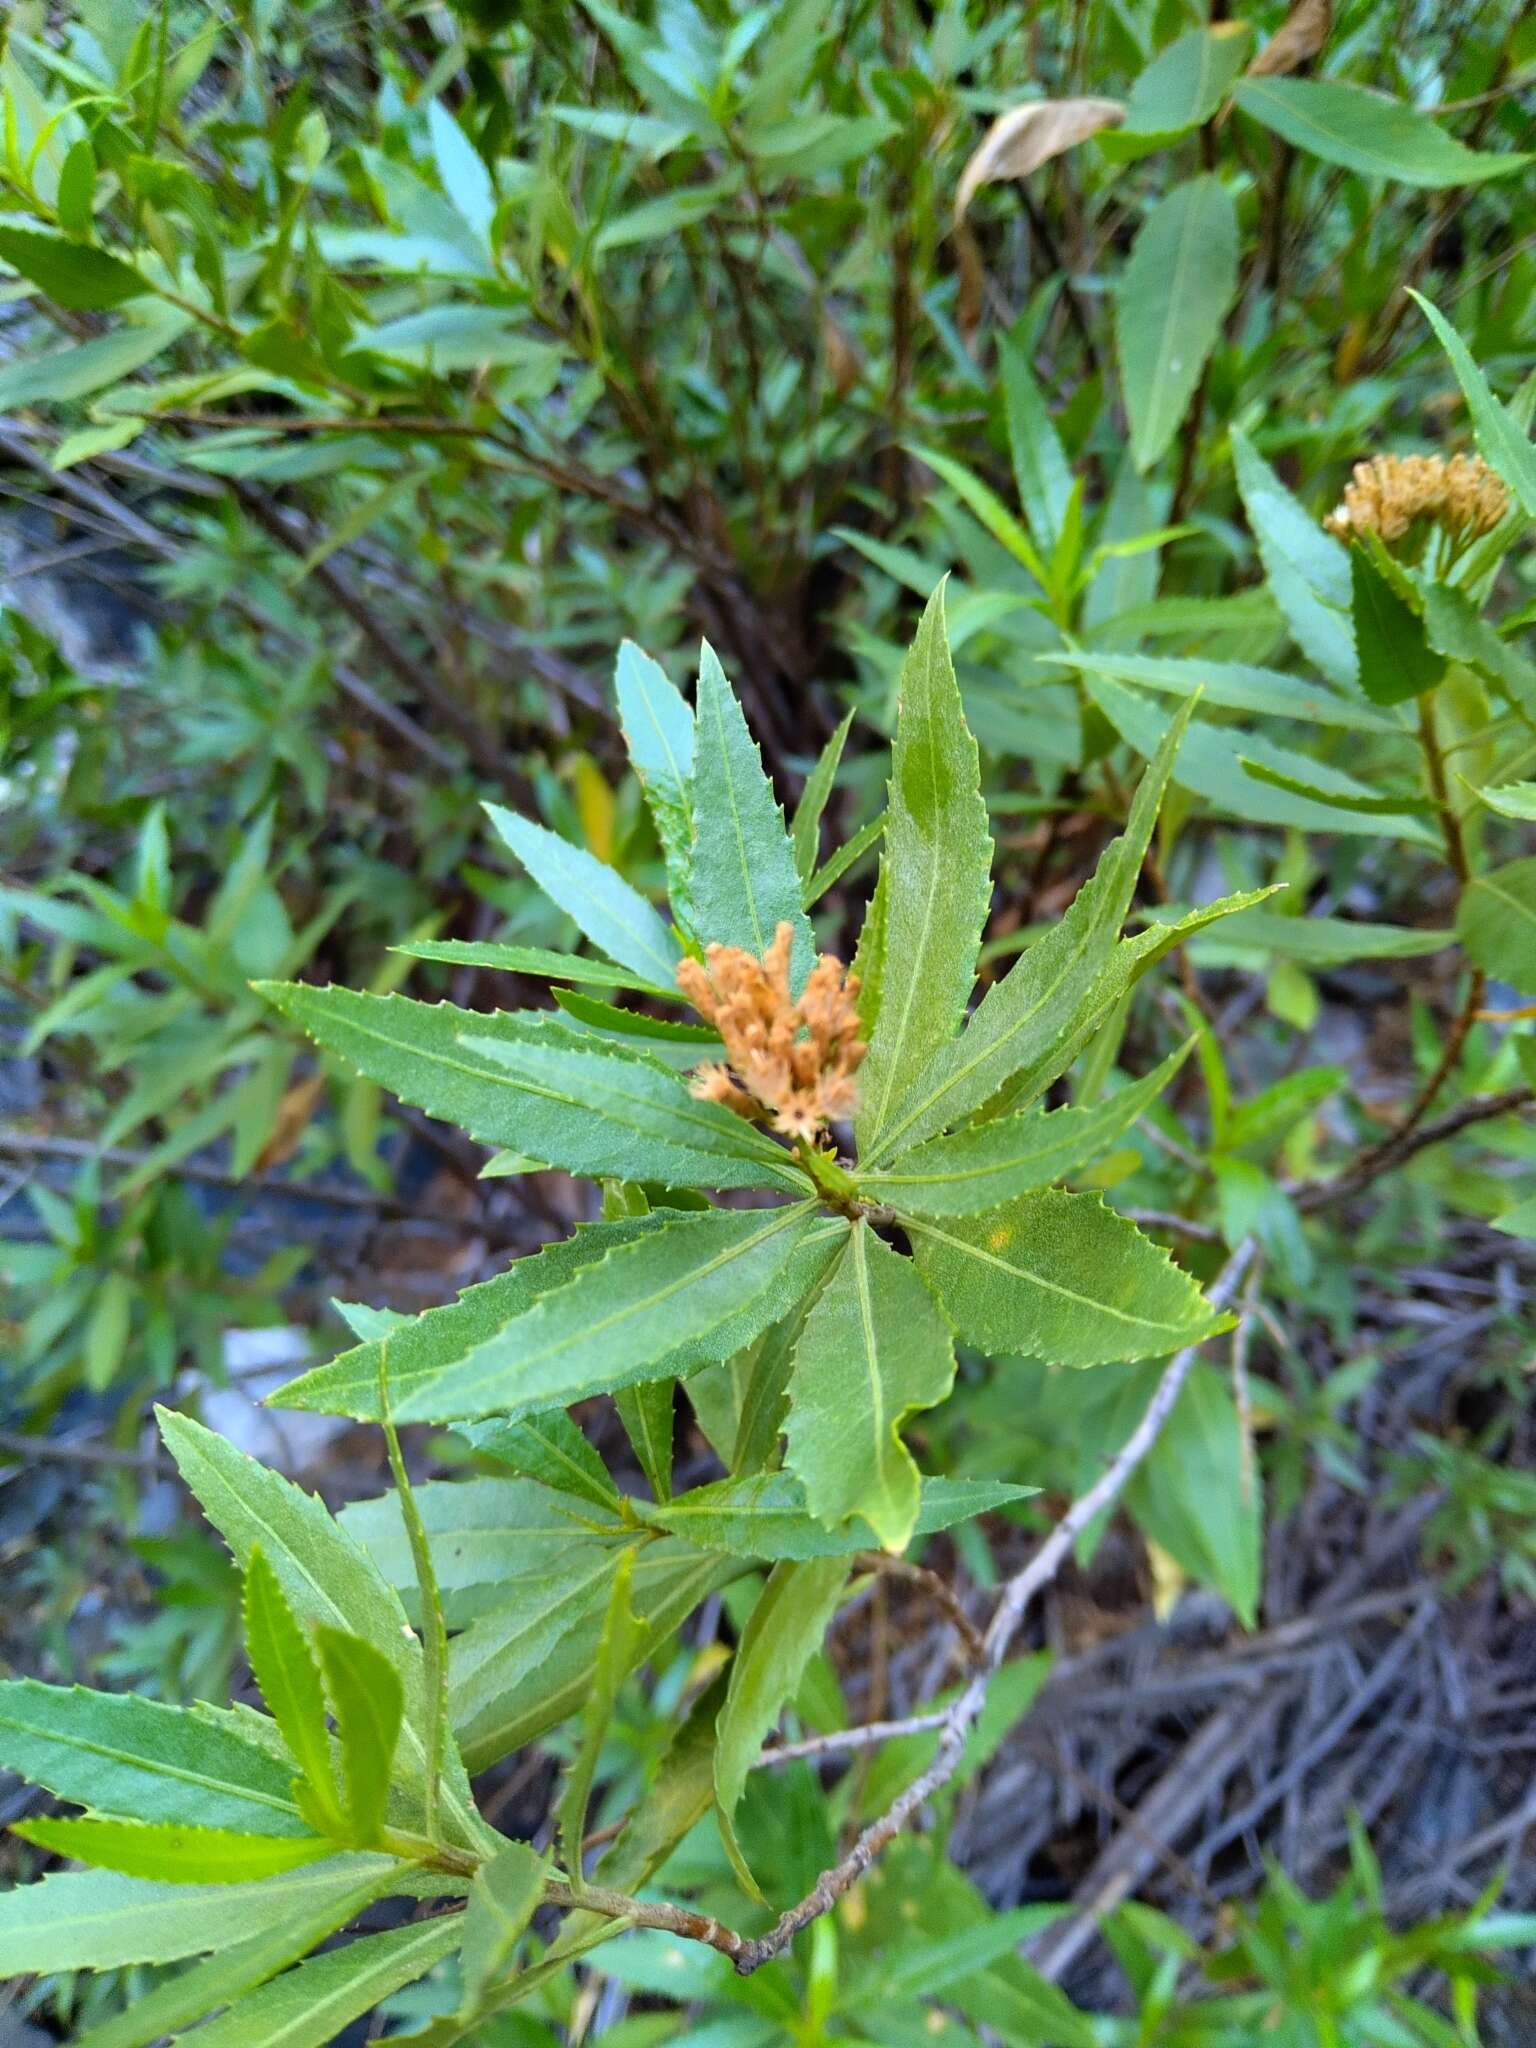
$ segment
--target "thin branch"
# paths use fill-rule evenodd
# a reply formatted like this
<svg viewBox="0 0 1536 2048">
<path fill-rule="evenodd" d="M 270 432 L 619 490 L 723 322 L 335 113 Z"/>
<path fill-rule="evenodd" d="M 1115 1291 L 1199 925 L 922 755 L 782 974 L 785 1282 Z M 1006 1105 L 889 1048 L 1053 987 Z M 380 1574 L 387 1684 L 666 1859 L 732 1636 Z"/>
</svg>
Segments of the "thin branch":
<svg viewBox="0 0 1536 2048">
<path fill-rule="evenodd" d="M 965 1649 L 965 1662 L 970 1665 L 978 1661 L 982 1652 L 982 1638 L 948 1581 L 934 1571 L 888 1552 L 873 1551 L 859 1553 L 855 1560 L 856 1568 L 897 1578 L 918 1588 L 939 1607 L 959 1637 Z"/>
<path fill-rule="evenodd" d="M 796 1760 L 819 1760 L 876 1746 L 887 1741 L 927 1732 L 943 1726 L 948 1717 L 948 1710 L 942 1708 L 897 1719 L 872 1722 L 766 1748 L 759 1755 L 753 1768 L 768 1768 Z"/>
<path fill-rule="evenodd" d="M 1363 1155 L 1330 1180 L 1287 1190 L 1303 1212 L 1311 1213 L 1356 1192 L 1380 1176 L 1425 1149 L 1448 1138 L 1473 1125 L 1536 1105 L 1536 1087 L 1525 1085 L 1491 1095 L 1473 1097 L 1417 1128 L 1404 1128 Z"/>
</svg>

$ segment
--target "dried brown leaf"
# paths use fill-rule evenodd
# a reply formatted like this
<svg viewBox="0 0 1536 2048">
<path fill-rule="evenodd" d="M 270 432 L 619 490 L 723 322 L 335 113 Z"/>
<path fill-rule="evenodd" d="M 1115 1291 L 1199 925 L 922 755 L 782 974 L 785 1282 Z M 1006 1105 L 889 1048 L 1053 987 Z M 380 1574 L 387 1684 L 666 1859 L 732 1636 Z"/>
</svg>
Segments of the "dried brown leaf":
<svg viewBox="0 0 1536 2048">
<path fill-rule="evenodd" d="M 1280 27 L 1253 59 L 1246 72 L 1249 77 L 1280 76 L 1290 73 L 1317 55 L 1324 45 L 1331 30 L 1333 14 L 1332 0 L 1297 0 Z"/>
<path fill-rule="evenodd" d="M 977 190 L 987 183 L 1025 178 L 1039 166 L 1107 126 L 1118 125 L 1126 109 L 1119 101 L 1085 97 L 1060 100 L 1035 100 L 1010 109 L 995 120 L 965 166 L 956 191 L 955 221 L 961 223 Z"/>
</svg>

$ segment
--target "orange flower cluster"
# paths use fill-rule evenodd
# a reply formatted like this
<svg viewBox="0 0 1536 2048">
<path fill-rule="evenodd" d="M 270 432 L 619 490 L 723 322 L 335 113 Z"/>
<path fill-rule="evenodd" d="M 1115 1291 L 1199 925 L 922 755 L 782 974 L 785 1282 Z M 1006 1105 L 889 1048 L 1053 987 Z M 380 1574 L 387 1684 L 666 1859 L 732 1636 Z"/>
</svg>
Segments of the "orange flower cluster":
<svg viewBox="0 0 1536 2048">
<path fill-rule="evenodd" d="M 1418 520 L 1434 521 L 1457 543 L 1490 532 L 1509 511 L 1509 490 L 1481 459 L 1459 455 L 1452 458 L 1379 456 L 1356 465 L 1341 504 L 1323 521 L 1327 529 L 1343 540 L 1374 531 L 1388 544 L 1402 538 Z"/>
<path fill-rule="evenodd" d="M 797 1002 L 790 993 L 789 969 L 794 929 L 784 920 L 762 959 L 739 947 L 709 945 L 705 965 L 685 959 L 677 969 L 677 982 L 701 1016 L 721 1033 L 727 1063 L 708 1063 L 697 1069 L 690 1086 L 695 1097 L 720 1103 L 746 1119 L 768 1122 L 782 1135 L 814 1143 L 829 1122 L 851 1116 L 859 1101 L 855 1074 L 868 1049 L 858 1035 L 857 982 L 834 955 L 822 954 Z"/>
</svg>

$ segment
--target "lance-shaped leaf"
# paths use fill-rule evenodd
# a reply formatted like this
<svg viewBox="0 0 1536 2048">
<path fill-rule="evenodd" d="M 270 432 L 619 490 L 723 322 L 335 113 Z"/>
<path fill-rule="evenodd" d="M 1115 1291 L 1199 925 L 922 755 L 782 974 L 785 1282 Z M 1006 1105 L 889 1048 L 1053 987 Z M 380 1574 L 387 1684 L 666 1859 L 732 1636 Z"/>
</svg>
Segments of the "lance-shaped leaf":
<svg viewBox="0 0 1536 2048">
<path fill-rule="evenodd" d="M 547 896 L 571 916 L 585 936 L 620 965 L 663 986 L 671 986 L 680 954 L 676 941 L 656 910 L 606 862 L 550 831 L 492 802 L 483 806 L 496 830 Z"/>
<path fill-rule="evenodd" d="M 808 1203 L 764 1211 L 664 1212 L 660 1226 L 613 1250 L 509 1319 L 486 1339 L 465 1350 L 455 1340 L 445 1356 L 425 1341 L 406 1354 L 402 1337 L 389 1339 L 390 1407 L 395 1420 L 451 1421 L 503 1413 L 535 1413 L 655 1377 L 673 1353 L 740 1317 L 783 1271 L 813 1215 Z M 367 1345 L 285 1389 L 284 1403 L 381 1420 L 378 1383 L 347 1364 L 372 1350 Z M 764 1322 L 783 1312 L 774 1294 L 764 1304 Z"/>
<path fill-rule="evenodd" d="M 920 1506 L 920 1476 L 898 1433 L 905 1416 L 943 1401 L 952 1386 L 955 1366 L 952 1339 L 942 1314 L 910 1262 L 886 1245 L 862 1221 L 854 1225 L 840 1261 L 809 1314 L 796 1349 L 786 1432 L 789 1468 L 802 1480 L 810 1513 L 829 1526 L 858 1514 L 873 1528 L 882 1547 L 901 1551 L 912 1533 Z"/>
<path fill-rule="evenodd" d="M 327 2048 L 357 2020 L 424 1975 L 459 1945 L 465 1928 L 459 1915 L 446 1914 L 358 1939 L 314 1957 L 271 1981 L 195 2034 L 199 2048 Z"/>
<path fill-rule="evenodd" d="M 553 1409 L 518 1422 L 495 1420 L 466 1427 L 460 1433 L 479 1454 L 554 1489 L 576 1495 L 592 1505 L 616 1509 L 621 1495 L 600 1455 L 564 1410 Z"/>
<path fill-rule="evenodd" d="M 485 1040 L 468 1030 L 460 1041 L 471 1055 L 504 1070 L 506 1086 L 516 1105 L 519 1150 L 565 1170 L 594 1177 L 665 1181 L 677 1186 L 806 1188 L 806 1177 L 766 1134 L 718 1104 L 694 1099 L 682 1077 L 641 1060 L 583 1047 Z"/>
<path fill-rule="evenodd" d="M 258 1546 L 252 1553 L 245 1576 L 244 1607 L 247 1654 L 255 1679 L 309 1790 L 317 1819 L 323 1819 L 327 1832 L 341 1833 L 320 1671 L 309 1642 L 292 1613 L 276 1574 Z"/>
<path fill-rule="evenodd" d="M 561 1857 L 572 1885 L 580 1889 L 584 1876 L 582 1845 L 586 1831 L 588 1807 L 602 1748 L 623 1681 L 637 1659 L 645 1628 L 631 1607 L 635 1554 L 632 1548 L 622 1555 L 613 1573 L 604 1621 L 594 1664 L 593 1681 L 583 1705 L 579 1745 L 569 1767 L 557 1810 L 557 1825 Z"/>
<path fill-rule="evenodd" d="M 398 943 L 390 950 L 411 958 L 457 965 L 467 965 L 556 981 L 633 991 L 676 1002 L 683 1000 L 675 986 L 663 986 L 606 962 L 539 947 L 470 940 L 417 940 Z"/>
<path fill-rule="evenodd" d="M 373 1400 L 366 1419 L 383 1419 L 377 1396 L 380 1368 L 386 1359 L 392 1383 L 397 1374 L 408 1377 L 466 1355 L 538 1300 L 618 1245 L 632 1243 L 666 1220 L 660 1215 L 580 1226 L 570 1235 L 516 1261 L 504 1272 L 465 1291 L 456 1301 L 411 1318 L 392 1318 L 376 1332 L 359 1330 L 366 1340 L 332 1361 L 301 1376 L 268 1398 L 272 1406 L 309 1408 L 322 1412 L 351 1413 L 348 1407 L 328 1408 L 329 1400 Z M 354 1304 L 343 1310 L 356 1329 Z"/>
<path fill-rule="evenodd" d="M 114 1814 L 191 1826 L 213 1826 L 246 1833 L 291 1837 L 309 1833 L 292 1794 L 292 1768 L 224 1728 L 208 1724 L 188 1710 L 136 1697 L 57 1687 L 26 1679 L 0 1682 L 0 1766 L 66 1800 Z"/>
<path fill-rule="evenodd" d="M 397 1671 L 379 1649 L 348 1631 L 321 1624 L 315 1634 L 335 1717 L 340 1746 L 347 1816 L 352 1838 L 357 1847 L 373 1847 L 381 1832 L 403 1714 L 403 1692 Z"/>
<path fill-rule="evenodd" d="M 620 1178 L 669 1178 L 682 1185 L 803 1186 L 783 1150 L 717 1105 L 694 1101 L 681 1078 L 610 1043 L 598 1053 L 589 1034 L 536 1012 L 484 1015 L 404 998 L 293 984 L 259 984 L 263 993 L 311 1037 L 405 1101 L 458 1125 L 472 1136 L 570 1170 Z M 580 1069 L 599 1100 L 584 1116 L 573 1115 L 569 1098 L 573 1059 L 590 1063 Z M 547 1055 L 546 1062 L 513 1070 L 498 1055 L 524 1052 Z"/>
<path fill-rule="evenodd" d="M 0 1895 L 0 1977 L 170 1962 L 227 1946 L 292 1923 L 400 1870 L 395 1858 L 346 1854 L 246 1885 L 159 1883 L 105 1871 L 59 1873 Z"/>
<path fill-rule="evenodd" d="M 711 647 L 702 648 L 697 695 L 696 746 L 692 790 L 693 844 L 691 895 L 696 930 L 701 942 L 736 946 L 760 956 L 769 948 L 781 920 L 793 926 L 792 981 L 799 988 L 815 958 L 813 933 L 801 907 L 801 884 L 783 816 L 738 703 Z"/>
<path fill-rule="evenodd" d="M 879 1546 L 873 1527 L 857 1516 L 833 1530 L 811 1516 L 803 1483 L 792 1472 L 774 1472 L 729 1479 L 694 1488 L 666 1505 L 637 1508 L 646 1523 L 668 1530 L 701 1547 L 746 1558 L 804 1560 L 847 1555 Z M 924 1477 L 913 1535 L 933 1534 L 1030 1496 L 1037 1490 L 1001 1481 Z"/>
<path fill-rule="evenodd" d="M 220 1829 L 90 1815 L 77 1818 L 44 1818 L 12 1823 L 12 1832 L 54 1854 L 130 1876 L 177 1884 L 196 1883 L 241 1884 L 295 1869 L 335 1854 L 336 1842 L 318 1837 L 243 1834 Z"/>
<path fill-rule="evenodd" d="M 394 1867 L 348 1890 L 330 1894 L 320 1905 L 295 1912 L 270 1930 L 235 1942 L 232 1946 L 138 1994 L 129 2005 L 80 2037 L 75 2048 L 144 2048 L 233 2002 L 296 1962 L 388 1890 L 394 1879 Z"/>
<path fill-rule="evenodd" d="M 391 1383 L 435 1372 L 483 1345 L 535 1303 L 620 1246 L 636 1243 L 679 1220 L 677 1211 L 660 1210 L 644 1216 L 580 1227 L 569 1237 L 515 1263 L 505 1274 L 468 1290 L 458 1301 L 388 1329 Z M 814 1219 L 786 1254 L 786 1262 L 763 1294 L 742 1294 L 733 1313 L 724 1321 L 675 1346 L 656 1365 L 654 1376 L 683 1377 L 751 1342 L 817 1283 L 848 1226 L 842 1218 L 821 1216 Z M 368 1342 L 290 1383 L 269 1399 L 275 1405 L 383 1419 L 377 1395 L 381 1340 L 371 1336 Z M 507 1426 L 504 1418 L 487 1425 L 494 1430 Z"/>
<path fill-rule="evenodd" d="M 946 637 L 942 584 L 930 600 L 902 668 L 880 889 L 884 899 L 884 956 L 892 965 L 860 1079 L 863 1106 L 857 1125 L 861 1151 L 879 1146 L 894 1124 L 923 1065 L 949 1041 L 965 1013 L 991 893 L 991 841 L 980 789 L 979 752 L 965 720 Z"/>
<path fill-rule="evenodd" d="M 1242 110 L 1296 148 L 1363 175 L 1431 188 L 1466 184 L 1509 175 L 1533 161 L 1529 153 L 1482 153 L 1468 148 L 1425 113 L 1376 91 L 1344 81 L 1261 77 L 1241 80 L 1233 95 Z"/>
<path fill-rule="evenodd" d="M 1501 476 L 1526 514 L 1536 520 L 1536 449 L 1527 430 L 1493 394 L 1463 339 L 1432 303 L 1417 292 L 1407 288 L 1424 313 L 1446 353 L 1466 401 L 1477 443 L 1489 465 Z"/>
<path fill-rule="evenodd" d="M 792 1696 L 838 1605 L 847 1576 L 847 1561 L 834 1558 L 776 1565 L 744 1627 L 731 1667 L 726 1699 L 716 1726 L 715 1786 L 718 1817 L 725 1846 L 740 1881 L 755 1898 L 762 1896 L 736 1840 L 733 1818 L 749 1774 L 786 1701 Z"/>
<path fill-rule="evenodd" d="M 1073 1174 L 1111 1148 L 1144 1114 L 1171 1081 L 1193 1044 L 1192 1039 L 1148 1074 L 1097 1105 L 998 1117 L 916 1147 L 897 1158 L 890 1168 L 860 1177 L 860 1192 L 914 1215 L 939 1216 L 973 1213 L 993 1207 L 1018 1194 Z"/>
<path fill-rule="evenodd" d="M 616 1409 L 645 1478 L 657 1499 L 667 1499 L 671 1490 L 675 1406 L 673 1378 L 651 1380 L 619 1391 L 614 1397 Z"/>
<path fill-rule="evenodd" d="M 620 720 L 631 763 L 642 788 L 664 852 L 673 915 L 691 929 L 690 869 L 692 842 L 691 789 L 695 747 L 694 716 L 687 703 L 659 665 L 630 640 L 620 645 L 614 677 Z"/>
<path fill-rule="evenodd" d="M 300 1622 L 325 1625 L 363 1637 L 385 1655 L 401 1682 L 405 1712 L 396 1769 L 407 1784 L 424 1794 L 430 1714 L 421 1644 L 409 1627 L 401 1601 L 360 1546 L 329 1514 L 323 1503 L 184 1415 L 157 1409 L 162 1435 L 186 1482 L 244 1569 L 259 1545 Z M 442 1789 L 443 1812 L 450 1839 L 477 1848 L 485 1836 L 461 1761 L 451 1754 L 445 1761 Z"/>
<path fill-rule="evenodd" d="M 519 1596 L 501 1610 L 486 1615 L 452 1641 L 450 1698 L 454 1722 L 471 1768 L 478 1771 L 579 1712 L 591 1688 L 611 1577 L 611 1559 L 579 1585 L 554 1597 Z M 644 1626 L 635 1661 L 649 1657 L 710 1594 L 744 1573 L 744 1561 L 699 1549 L 676 1538 L 663 1537 L 639 1550 L 634 1568 L 633 1607 Z"/>
<path fill-rule="evenodd" d="M 556 1492 L 530 1479 L 473 1478 L 424 1484 L 413 1490 L 450 1622 L 456 1627 L 486 1610 L 486 1589 L 495 1589 L 498 1605 L 514 1593 L 527 1594 L 554 1588 L 566 1572 L 605 1559 L 609 1568 L 633 1533 L 609 1508 L 598 1509 L 577 1495 Z M 397 1492 L 343 1508 L 340 1520 L 363 1543 L 385 1577 L 415 1608 L 413 1560 Z"/>
<path fill-rule="evenodd" d="M 898 1114 L 866 1154 L 866 1166 L 874 1168 L 935 1132 L 955 1124 L 987 1103 L 1030 1059 L 1060 1039 L 1080 1017 L 1084 998 L 1112 948 L 1128 909 L 1191 707 L 1187 701 L 1177 712 L 1135 795 L 1125 833 L 1104 850 L 1093 878 L 1080 891 L 1067 913 L 986 995 L 958 1038 L 940 1047 L 904 1095 Z"/>
<path fill-rule="evenodd" d="M 510 1841 L 476 1872 L 462 1926 L 461 1972 L 463 1985 L 460 2013 L 466 2018 L 478 2012 L 485 1991 L 510 1965 L 518 1943 L 541 1900 L 548 1863 L 526 1843 Z"/>
<path fill-rule="evenodd" d="M 1021 1196 L 992 1213 L 937 1221 L 912 1219 L 909 1229 L 918 1266 L 962 1339 L 994 1354 L 1016 1353 L 1077 1367 L 1163 1355 L 1229 1326 L 1232 1320 L 1209 1308 L 1195 1282 L 1156 1245 L 1094 1195 L 1046 1189 Z"/>
<path fill-rule="evenodd" d="M 1179 427 L 1237 288 L 1239 239 L 1235 201 L 1218 177 L 1206 174 L 1176 186 L 1153 208 L 1136 235 L 1116 303 L 1116 340 L 1136 465 L 1144 471 L 1164 452 Z"/>
<path fill-rule="evenodd" d="M 1347 687 L 1355 680 L 1356 660 L 1350 615 L 1351 593 L 1347 550 L 1289 492 L 1246 436 L 1234 427 L 1231 438 L 1236 480 L 1270 588 L 1298 645 L 1332 682 Z"/>
<path fill-rule="evenodd" d="M 855 714 L 848 712 L 827 742 L 806 782 L 792 822 L 791 834 L 796 863 L 803 889 L 809 885 L 818 868 L 821 819 L 835 782 L 836 775 Z"/>
</svg>

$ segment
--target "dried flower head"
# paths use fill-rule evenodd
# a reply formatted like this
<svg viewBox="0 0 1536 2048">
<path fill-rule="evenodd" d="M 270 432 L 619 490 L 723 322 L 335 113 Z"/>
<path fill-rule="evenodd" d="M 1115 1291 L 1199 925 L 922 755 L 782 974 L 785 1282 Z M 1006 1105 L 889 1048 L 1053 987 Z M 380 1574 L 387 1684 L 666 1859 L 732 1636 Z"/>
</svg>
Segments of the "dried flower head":
<svg viewBox="0 0 1536 2048">
<path fill-rule="evenodd" d="M 696 1097 L 720 1103 L 745 1118 L 768 1122 L 783 1135 L 813 1143 L 829 1122 L 851 1116 L 858 1103 L 856 1072 L 865 1055 L 856 1006 L 858 982 L 834 955 L 822 954 L 797 1001 L 792 995 L 788 976 L 794 929 L 784 920 L 761 959 L 739 947 L 709 945 L 705 964 L 685 959 L 677 970 L 677 982 L 701 1016 L 721 1033 L 727 1063 L 707 1063 L 697 1070 L 690 1085 Z"/>
<path fill-rule="evenodd" d="M 1342 501 L 1323 522 L 1328 530 L 1344 540 L 1374 532 L 1388 545 L 1402 539 L 1419 521 L 1434 523 L 1457 545 L 1493 530 L 1509 510 L 1509 492 L 1497 475 L 1479 458 L 1458 455 L 1452 458 L 1379 456 L 1356 465 Z"/>
</svg>

